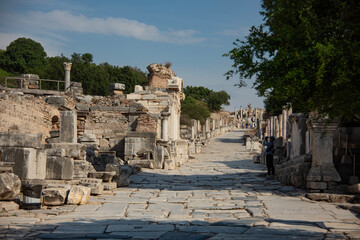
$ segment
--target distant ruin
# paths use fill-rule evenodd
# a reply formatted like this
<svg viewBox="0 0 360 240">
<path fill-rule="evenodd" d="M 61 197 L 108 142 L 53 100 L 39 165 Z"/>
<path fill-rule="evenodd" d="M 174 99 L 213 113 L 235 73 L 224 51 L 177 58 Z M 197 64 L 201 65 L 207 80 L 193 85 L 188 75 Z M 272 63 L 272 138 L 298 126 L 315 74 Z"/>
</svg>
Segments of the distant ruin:
<svg viewBox="0 0 360 240">
<path fill-rule="evenodd" d="M 262 120 L 263 110 L 249 108 L 231 113 L 226 112 L 214 113 L 203 125 L 195 119 L 191 127 L 180 126 L 181 103 L 185 97 L 183 91 L 183 79 L 179 77 L 169 68 L 159 64 L 152 64 L 147 67 L 149 71 L 149 87 L 135 86 L 135 92 L 126 95 L 122 92 L 127 88 L 124 84 L 114 83 L 109 86 L 109 96 L 92 96 L 82 94 L 82 84 L 70 81 L 71 63 L 64 63 L 65 71 L 65 81 L 47 80 L 57 82 L 58 91 L 41 89 L 44 81 L 33 75 L 24 75 L 17 78 L 8 78 L 7 83 L 11 80 L 20 83 L 15 89 L 1 86 L 0 101 L 0 169 L 3 174 L 14 174 L 21 179 L 25 205 L 38 204 L 55 205 L 85 203 L 89 194 L 100 194 L 104 191 L 129 185 L 129 176 L 143 168 L 173 169 L 180 166 L 193 154 L 199 153 L 208 139 L 237 127 L 256 128 Z M 76 201 L 70 197 L 77 196 Z M 63 90 L 58 88 L 63 85 Z"/>
</svg>

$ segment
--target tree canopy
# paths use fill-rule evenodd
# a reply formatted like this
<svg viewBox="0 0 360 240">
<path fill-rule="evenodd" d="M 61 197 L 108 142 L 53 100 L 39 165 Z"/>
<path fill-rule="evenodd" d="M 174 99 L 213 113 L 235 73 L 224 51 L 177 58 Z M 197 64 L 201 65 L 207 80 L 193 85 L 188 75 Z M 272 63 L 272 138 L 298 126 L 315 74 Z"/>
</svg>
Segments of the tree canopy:
<svg viewBox="0 0 360 240">
<path fill-rule="evenodd" d="M 0 67 L 10 73 L 15 75 L 25 73 L 31 73 L 39 75 L 43 79 L 64 80 L 64 69 L 63 62 L 72 62 L 71 75 L 71 80 L 82 83 L 85 94 L 100 95 L 108 95 L 109 83 L 124 83 L 126 87 L 124 92 L 127 93 L 133 92 L 135 85 L 140 85 L 145 86 L 148 82 L 147 75 L 137 67 L 126 66 L 122 67 L 111 65 L 109 63 L 93 64 L 93 55 L 90 53 L 73 53 L 70 59 L 63 55 L 52 57 L 48 57 L 41 44 L 31 39 L 23 38 L 19 38 L 14 41 L 5 50 L 0 50 Z M 45 83 L 44 86 L 51 85 Z"/>
<path fill-rule="evenodd" d="M 227 92 L 222 90 L 222 91 L 217 92 L 201 86 L 200 87 L 192 86 L 188 86 L 184 88 L 184 93 L 186 97 L 191 97 L 197 100 L 199 100 L 205 102 L 210 111 L 213 112 L 219 111 L 222 109 L 222 105 L 229 105 L 229 102 L 230 96 Z"/>
<path fill-rule="evenodd" d="M 354 122 L 360 122 L 360 20 L 360 1 L 354 0 L 301 0 L 297 1 L 287 0 L 262 0 L 264 23 L 257 27 L 253 26 L 244 40 L 237 39 L 234 43 L 235 47 L 224 55 L 230 58 L 233 62 L 232 69 L 225 74 L 228 79 L 236 75 L 239 77 L 238 87 L 244 86 L 247 79 L 255 78 L 254 87 L 260 96 L 266 96 L 265 104 L 268 112 L 278 114 L 284 104 L 290 103 L 295 111 L 304 113 L 315 111 L 322 116 L 328 115 L 330 119 L 339 118 L 343 123 Z"/>
<path fill-rule="evenodd" d="M 1 60 L 0 61 L 0 65 L 5 69 L 10 72 L 16 73 L 41 72 L 41 74 L 45 67 L 45 59 L 47 55 L 43 48 L 41 44 L 31 39 L 27 38 L 19 38 L 9 44 L 4 52 L 0 53 Z"/>
<path fill-rule="evenodd" d="M 191 119 L 201 120 L 199 121 L 203 124 L 210 115 L 210 112 L 216 112 L 221 110 L 223 105 L 229 105 L 230 95 L 226 91 L 222 91 L 216 92 L 210 89 L 201 86 L 199 87 L 192 86 L 188 86 L 184 88 L 185 99 L 182 103 L 181 108 L 181 123 L 191 126 Z"/>
</svg>

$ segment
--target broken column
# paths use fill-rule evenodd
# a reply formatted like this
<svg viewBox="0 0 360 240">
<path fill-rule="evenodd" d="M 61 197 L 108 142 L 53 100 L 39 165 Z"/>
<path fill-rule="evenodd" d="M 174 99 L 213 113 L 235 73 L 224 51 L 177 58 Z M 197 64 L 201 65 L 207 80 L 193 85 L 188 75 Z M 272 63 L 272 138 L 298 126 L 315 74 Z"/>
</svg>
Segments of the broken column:
<svg viewBox="0 0 360 240">
<path fill-rule="evenodd" d="M 70 86 L 70 74 L 72 63 L 68 62 L 64 62 L 65 78 L 65 89 L 64 89 L 65 91 L 69 90 Z"/>
<path fill-rule="evenodd" d="M 307 187 L 312 191 L 322 191 L 332 186 L 337 182 L 341 182 L 341 178 L 339 174 L 336 170 L 333 163 L 333 134 L 336 129 L 338 124 L 334 122 L 330 123 L 326 123 L 326 120 L 319 120 L 317 121 L 312 121 L 308 123 L 311 132 L 312 140 L 312 165 L 310 170 L 307 176 Z"/>
</svg>

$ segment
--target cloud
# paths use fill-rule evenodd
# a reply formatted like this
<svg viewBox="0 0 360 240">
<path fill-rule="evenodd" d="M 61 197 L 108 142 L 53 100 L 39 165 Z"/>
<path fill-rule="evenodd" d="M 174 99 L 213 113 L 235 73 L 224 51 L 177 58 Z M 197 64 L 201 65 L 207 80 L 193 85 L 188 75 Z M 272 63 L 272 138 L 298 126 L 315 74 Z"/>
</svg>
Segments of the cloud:
<svg viewBox="0 0 360 240">
<path fill-rule="evenodd" d="M 37 42 L 39 42 L 43 47 L 48 56 L 57 56 L 61 54 L 61 52 L 59 52 L 59 50 L 63 44 L 59 41 L 52 38 L 43 37 L 35 36 L 30 34 L 12 33 L 8 33 L 0 32 L 0 49 L 4 49 L 5 50 L 6 48 L 10 43 L 18 38 L 24 37 L 26 38 L 30 38 Z M 52 36 L 55 37 L 56 39 L 56 36 Z M 66 39 L 61 39 L 64 40 Z"/>
<path fill-rule="evenodd" d="M 28 14 L 24 16 L 20 16 L 12 17 L 12 20 L 20 24 L 28 26 L 29 28 L 38 30 L 40 29 L 52 32 L 67 32 L 87 33 L 113 35 L 118 36 L 135 38 L 140 40 L 178 44 L 188 44 L 201 42 L 206 39 L 196 36 L 199 32 L 192 30 L 176 30 L 161 31 L 155 26 L 146 24 L 135 20 L 131 20 L 123 18 L 116 18 L 112 17 L 104 18 L 91 18 L 81 14 L 77 15 L 67 11 L 55 10 L 50 12 L 28 12 Z"/>
</svg>

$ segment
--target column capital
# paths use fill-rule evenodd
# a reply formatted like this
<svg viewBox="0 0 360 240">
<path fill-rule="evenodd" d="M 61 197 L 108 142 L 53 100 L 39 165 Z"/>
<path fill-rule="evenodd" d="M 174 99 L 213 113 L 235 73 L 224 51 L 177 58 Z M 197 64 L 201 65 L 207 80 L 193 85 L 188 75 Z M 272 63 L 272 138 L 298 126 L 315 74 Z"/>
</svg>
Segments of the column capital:
<svg viewBox="0 0 360 240">
<path fill-rule="evenodd" d="M 340 123 L 335 121 L 329 122 L 328 120 L 324 119 L 320 119 L 318 120 L 308 120 L 307 123 L 308 128 L 314 133 L 332 133 L 338 128 L 339 124 Z"/>
<path fill-rule="evenodd" d="M 70 62 L 64 62 L 63 65 L 64 63 L 64 67 L 65 71 L 70 71 L 71 69 L 72 63 Z"/>
</svg>

